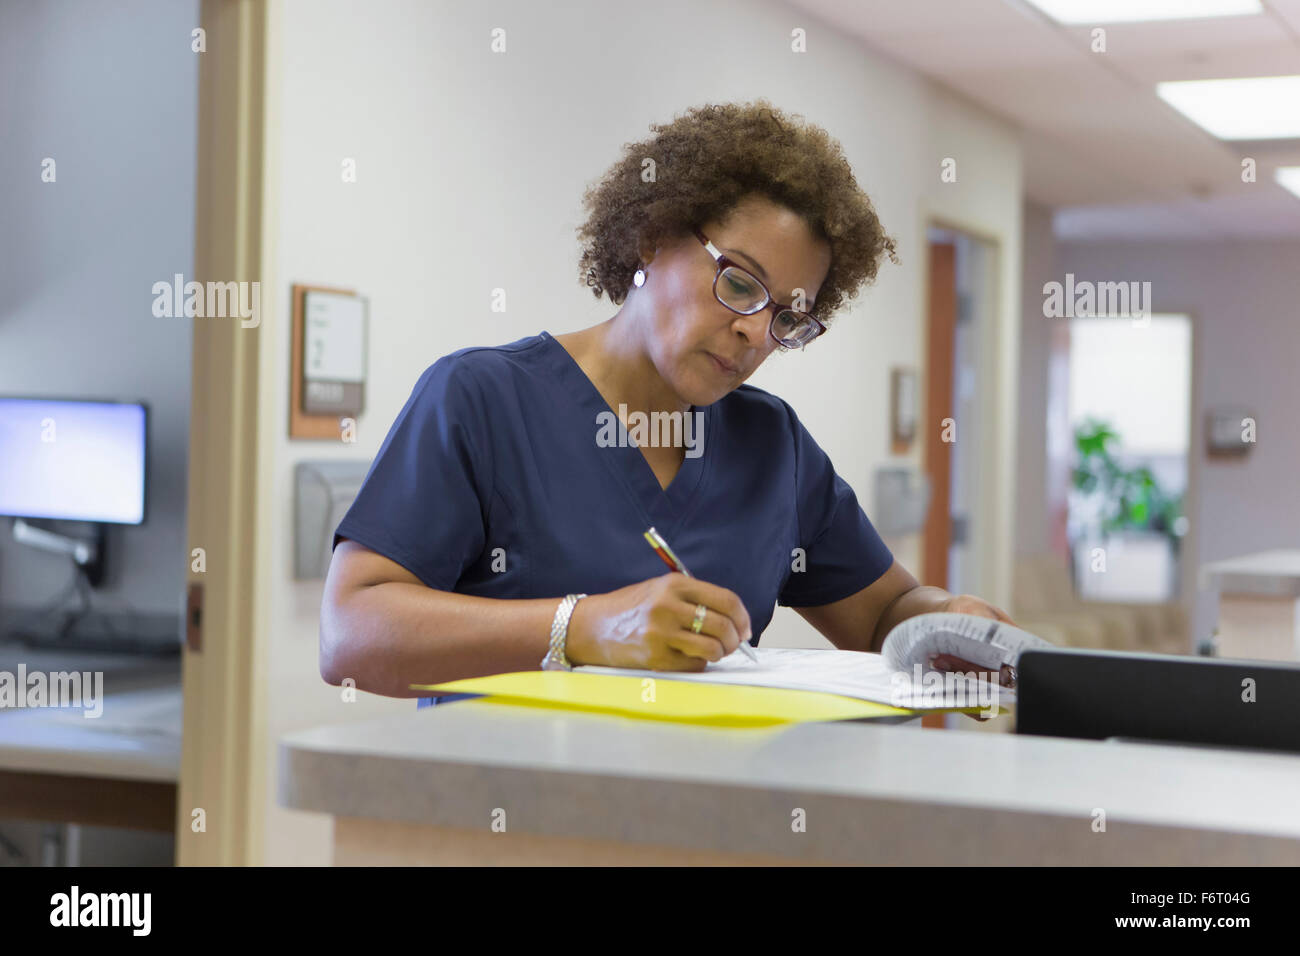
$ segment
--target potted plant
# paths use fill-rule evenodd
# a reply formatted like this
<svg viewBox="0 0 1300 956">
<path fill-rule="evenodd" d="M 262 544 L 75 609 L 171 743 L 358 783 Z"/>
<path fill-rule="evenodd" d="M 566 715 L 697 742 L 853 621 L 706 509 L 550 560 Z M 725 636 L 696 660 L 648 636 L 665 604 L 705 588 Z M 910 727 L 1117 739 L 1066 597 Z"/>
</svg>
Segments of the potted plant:
<svg viewBox="0 0 1300 956">
<path fill-rule="evenodd" d="M 1173 590 L 1181 540 L 1186 524 L 1183 515 L 1184 495 L 1167 493 L 1150 468 L 1144 465 L 1126 469 L 1116 456 L 1116 449 L 1121 443 L 1120 436 L 1108 422 L 1091 417 L 1074 430 L 1077 460 L 1072 472 L 1072 483 L 1075 494 L 1071 510 L 1071 540 L 1091 546 L 1096 543 L 1110 551 L 1115 535 L 1130 540 L 1158 538 L 1168 550 L 1170 574 L 1169 591 Z M 1088 569 L 1075 566 L 1076 587 L 1082 592 L 1085 576 L 1081 573 Z"/>
</svg>

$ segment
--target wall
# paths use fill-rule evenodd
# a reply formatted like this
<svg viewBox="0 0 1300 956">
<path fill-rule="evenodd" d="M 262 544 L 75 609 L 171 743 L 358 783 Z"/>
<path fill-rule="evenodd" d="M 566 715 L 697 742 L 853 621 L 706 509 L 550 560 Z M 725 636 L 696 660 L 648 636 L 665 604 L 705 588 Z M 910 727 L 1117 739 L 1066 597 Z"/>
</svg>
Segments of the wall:
<svg viewBox="0 0 1300 956">
<path fill-rule="evenodd" d="M 96 609 L 180 613 L 186 567 L 184 540 L 191 339 L 189 320 L 152 316 L 152 283 L 193 271 L 197 56 L 190 51 L 189 32 L 197 21 L 197 0 L 110 5 L 53 1 L 0 4 L 0 126 L 7 142 L 0 154 L 0 200 L 5 228 L 0 231 L 0 395 L 144 400 L 151 408 L 146 523 L 110 528 L 108 580 L 97 596 Z M 15 543 L 6 522 L 0 537 L 0 605 L 44 606 L 72 580 L 68 559 Z M 56 182 L 42 182 L 42 161 L 55 159 Z"/>
<path fill-rule="evenodd" d="M 291 471 L 298 460 L 319 457 L 369 459 L 420 373 L 439 356 L 462 346 L 507 342 L 545 329 L 557 334 L 601 322 L 615 310 L 578 284 L 576 235 L 582 190 L 615 159 L 620 146 L 691 105 L 762 96 L 827 128 L 837 138 L 899 247 L 902 268 L 885 263 L 879 281 L 833 326 L 833 340 L 771 360 L 750 381 L 788 399 L 870 510 L 870 472 L 888 459 L 888 370 L 896 364 L 922 368 L 926 220 L 937 215 L 990 236 L 1000 244 L 999 344 L 988 379 L 998 383 L 989 460 L 994 481 L 984 483 L 999 542 L 991 546 L 998 588 L 1009 556 L 1016 338 L 1019 316 L 1020 157 L 1012 130 L 779 3 L 750 3 L 738 17 L 733 3 L 670 0 L 654 5 L 498 3 L 491 6 L 284 1 L 273 4 L 267 183 L 276 218 L 265 225 L 274 249 L 263 276 L 276 298 L 262 325 L 263 426 L 258 437 L 263 482 L 276 503 L 257 557 L 268 569 L 263 641 L 270 741 L 296 727 L 409 711 L 415 702 L 368 697 L 348 705 L 316 672 L 320 582 L 292 582 Z M 286 440 L 289 286 L 298 281 L 358 289 L 372 300 L 368 395 L 356 445 Z M 267 747 L 266 863 L 327 863 L 328 819 L 274 806 L 275 751 Z M 794 612 L 780 608 L 767 635 L 776 644 L 825 644 Z M 957 156 L 962 172 L 957 183 L 939 184 L 939 160 Z M 809 29 L 809 54 L 786 53 L 794 26 Z M 891 542 L 903 563 L 916 568 L 915 539 Z M 507 29 L 507 54 L 489 53 L 490 29 Z M 507 288 L 508 312 L 488 311 L 492 288 Z M 358 182 L 341 183 L 341 162 L 355 158 Z M 919 442 L 908 460 L 918 466 Z"/>
<path fill-rule="evenodd" d="M 1193 595 L 1192 640 L 1204 639 L 1215 624 L 1215 594 L 1199 591 L 1197 578 L 1201 564 L 1259 550 L 1300 546 L 1300 510 L 1297 506 L 1297 477 L 1300 473 L 1300 439 L 1293 421 L 1300 404 L 1300 274 L 1300 241 L 1144 242 L 1061 242 L 1059 249 L 1061 275 L 1073 271 L 1076 281 L 1151 281 L 1153 311 L 1191 313 L 1193 326 L 1192 450 L 1189 463 L 1190 538 L 1183 580 L 1188 596 Z M 1242 460 L 1207 459 L 1204 454 L 1204 423 L 1207 410 L 1222 405 L 1253 408 L 1258 425 L 1258 445 Z"/>
</svg>

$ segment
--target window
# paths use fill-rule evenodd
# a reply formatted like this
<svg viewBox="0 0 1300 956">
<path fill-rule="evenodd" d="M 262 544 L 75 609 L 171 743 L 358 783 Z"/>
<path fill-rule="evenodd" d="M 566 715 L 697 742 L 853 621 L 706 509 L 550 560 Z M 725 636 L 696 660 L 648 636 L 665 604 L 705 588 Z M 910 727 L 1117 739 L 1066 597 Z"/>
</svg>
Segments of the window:
<svg viewBox="0 0 1300 956">
<path fill-rule="evenodd" d="M 1177 593 L 1179 545 L 1188 525 L 1183 506 L 1187 486 L 1190 425 L 1191 325 L 1189 316 L 1164 314 L 1140 322 L 1129 318 L 1078 318 L 1070 321 L 1069 421 L 1073 442 L 1073 468 L 1069 504 L 1069 533 L 1078 595 L 1091 600 L 1154 602 L 1171 600 Z"/>
</svg>

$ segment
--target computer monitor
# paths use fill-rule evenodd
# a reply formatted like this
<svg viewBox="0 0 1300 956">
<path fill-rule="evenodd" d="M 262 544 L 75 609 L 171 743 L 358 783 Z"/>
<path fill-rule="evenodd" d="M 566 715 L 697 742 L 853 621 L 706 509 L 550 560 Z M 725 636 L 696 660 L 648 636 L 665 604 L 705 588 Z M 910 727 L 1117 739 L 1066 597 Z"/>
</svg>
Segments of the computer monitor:
<svg viewBox="0 0 1300 956">
<path fill-rule="evenodd" d="M 1026 650 L 1019 657 L 1015 731 L 1024 734 L 1104 740 L 1109 738 L 1279 750 L 1300 753 L 1300 723 L 1295 716 L 1296 701 L 1300 701 L 1300 667 L 1294 662 L 1227 659 L 1129 652 L 1056 648 Z"/>
<path fill-rule="evenodd" d="M 109 524 L 139 525 L 145 520 L 146 493 L 147 408 L 140 403 L 0 397 L 0 515 L 34 519 L 61 519 Z"/>
</svg>

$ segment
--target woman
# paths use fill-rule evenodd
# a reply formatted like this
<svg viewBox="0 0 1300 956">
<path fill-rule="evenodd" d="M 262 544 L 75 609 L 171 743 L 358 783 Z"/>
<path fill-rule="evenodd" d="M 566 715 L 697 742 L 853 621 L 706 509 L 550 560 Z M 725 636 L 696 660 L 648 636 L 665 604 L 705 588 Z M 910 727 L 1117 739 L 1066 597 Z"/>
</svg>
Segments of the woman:
<svg viewBox="0 0 1300 956">
<path fill-rule="evenodd" d="M 1011 620 L 980 598 L 923 586 L 893 558 L 842 478 L 785 401 L 743 383 L 773 351 L 804 347 L 824 332 L 826 318 L 876 274 L 879 257 L 895 250 L 837 144 L 819 128 L 796 122 L 763 102 L 693 109 L 634 145 L 587 195 L 581 268 L 586 285 L 621 307 L 608 321 L 572 334 L 532 336 L 500 347 L 468 348 L 440 359 L 424 373 L 394 424 L 337 534 L 322 609 L 320 672 L 326 681 L 393 696 L 413 696 L 407 685 L 578 663 L 694 672 L 760 638 L 777 603 L 793 607 L 839 649 L 876 650 L 893 626 L 920 612 L 957 611 Z M 668 573 L 642 535 L 653 525 L 692 574 Z M 645 440 L 646 419 L 675 426 L 668 441 Z"/>
</svg>

